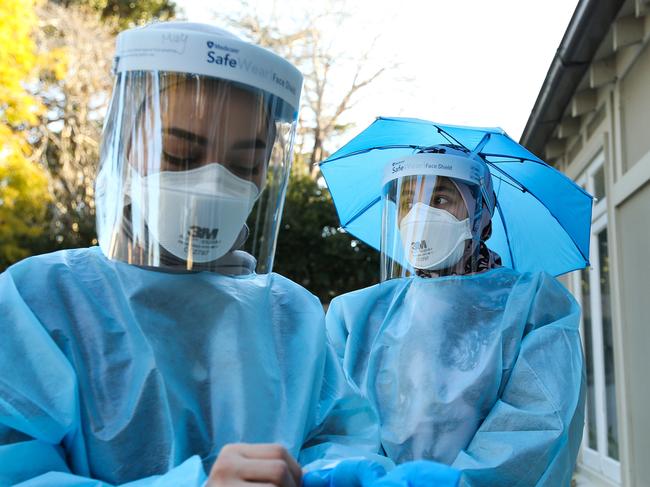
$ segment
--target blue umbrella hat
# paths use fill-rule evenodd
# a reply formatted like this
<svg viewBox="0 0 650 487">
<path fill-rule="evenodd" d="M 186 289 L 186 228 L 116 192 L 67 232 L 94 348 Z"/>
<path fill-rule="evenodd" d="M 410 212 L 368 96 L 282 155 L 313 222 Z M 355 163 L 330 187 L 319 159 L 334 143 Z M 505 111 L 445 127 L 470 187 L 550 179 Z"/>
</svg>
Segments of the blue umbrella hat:
<svg viewBox="0 0 650 487">
<path fill-rule="evenodd" d="M 343 229 L 379 251 L 382 234 L 382 215 L 386 199 L 382 199 L 385 177 L 384 171 L 388 164 L 401 158 L 422 152 L 435 145 L 444 144 L 461 148 L 473 158 L 488 166 L 497 202 L 492 217 L 492 233 L 486 245 L 501 256 L 503 264 L 521 272 L 544 271 L 556 276 L 588 266 L 592 197 L 578 185 L 513 140 L 501 128 L 485 128 L 445 125 L 417 119 L 381 117 L 319 165 L 329 188 Z"/>
</svg>

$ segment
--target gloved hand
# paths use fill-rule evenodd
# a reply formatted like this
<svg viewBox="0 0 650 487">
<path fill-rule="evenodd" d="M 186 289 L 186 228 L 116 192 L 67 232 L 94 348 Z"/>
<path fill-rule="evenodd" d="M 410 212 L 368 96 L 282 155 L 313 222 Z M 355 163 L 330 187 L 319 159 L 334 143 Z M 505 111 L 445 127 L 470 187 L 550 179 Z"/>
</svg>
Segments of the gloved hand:
<svg viewBox="0 0 650 487">
<path fill-rule="evenodd" d="M 460 479 L 460 472 L 452 467 L 432 461 L 420 460 L 401 464 L 384 476 L 372 484 L 372 487 L 458 487 Z"/>
<path fill-rule="evenodd" d="M 303 487 L 367 487 L 374 486 L 375 481 L 386 474 L 384 467 L 378 463 L 365 459 L 351 459 L 347 460 L 343 460 L 331 469 L 324 469 L 308 472 L 303 475 Z"/>
</svg>

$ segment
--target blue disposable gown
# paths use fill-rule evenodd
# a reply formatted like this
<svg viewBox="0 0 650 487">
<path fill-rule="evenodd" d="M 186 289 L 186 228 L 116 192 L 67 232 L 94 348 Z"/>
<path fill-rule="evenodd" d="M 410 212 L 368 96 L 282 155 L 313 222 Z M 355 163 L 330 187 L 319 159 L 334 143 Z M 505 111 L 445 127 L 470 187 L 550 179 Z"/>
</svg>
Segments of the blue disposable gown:
<svg viewBox="0 0 650 487">
<path fill-rule="evenodd" d="M 378 428 L 374 410 L 345 379 L 332 348 L 326 344 L 323 309 L 317 299 L 297 284 L 276 274 L 232 277 L 207 272 L 175 274 L 149 270 L 106 259 L 97 248 L 60 252 L 28 259 L 8 269 L 0 278 L 0 485 L 51 486 L 96 486 L 134 482 L 133 486 L 201 485 L 221 448 L 231 442 L 275 442 L 283 444 L 302 463 L 317 467 L 321 462 L 379 450 Z"/>
<path fill-rule="evenodd" d="M 346 371 L 376 406 L 380 414 L 382 445 L 387 455 L 398 463 L 419 459 L 435 460 L 458 468 L 466 485 L 504 486 L 569 485 L 583 430 L 584 381 L 583 360 L 579 330 L 579 308 L 566 289 L 548 274 L 521 274 L 507 268 L 498 268 L 478 275 L 427 279 L 418 277 L 396 279 L 338 297 L 331 303 L 327 316 L 328 332 Z"/>
</svg>

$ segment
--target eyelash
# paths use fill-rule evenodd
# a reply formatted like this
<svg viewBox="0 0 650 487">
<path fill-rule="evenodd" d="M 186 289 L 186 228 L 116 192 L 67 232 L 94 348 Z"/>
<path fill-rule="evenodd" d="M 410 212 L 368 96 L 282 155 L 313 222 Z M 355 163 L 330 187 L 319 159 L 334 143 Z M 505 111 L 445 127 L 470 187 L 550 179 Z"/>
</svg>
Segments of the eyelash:
<svg viewBox="0 0 650 487">
<path fill-rule="evenodd" d="M 449 203 L 449 199 L 443 196 L 439 196 L 435 199 L 434 203 L 442 205 L 443 204 L 445 204 Z M 441 202 L 439 202 L 437 201 L 440 200 L 445 200 Z"/>
<path fill-rule="evenodd" d="M 435 198 L 434 204 L 441 205 L 449 204 L 449 198 L 443 196 L 439 196 Z M 407 204 L 409 209 L 413 207 L 414 203 L 411 201 L 410 200 Z M 443 202 L 437 202 L 442 199 L 446 201 Z"/>
<path fill-rule="evenodd" d="M 233 170 L 236 174 L 245 176 L 252 175 L 258 175 L 260 170 L 259 164 L 258 164 L 251 168 L 244 166 L 228 166 L 229 168 Z"/>
<path fill-rule="evenodd" d="M 163 155 L 166 161 L 170 163 L 174 166 L 181 167 L 191 167 L 197 161 L 198 157 L 188 158 L 180 158 L 173 156 L 167 152 L 163 151 Z"/>
<path fill-rule="evenodd" d="M 166 162 L 179 169 L 193 169 L 200 158 L 198 156 L 190 158 L 180 158 L 172 155 L 163 150 L 163 156 Z M 256 176 L 260 174 L 261 164 L 258 163 L 253 167 L 233 165 L 226 166 L 239 176 L 246 177 L 250 175 Z"/>
</svg>

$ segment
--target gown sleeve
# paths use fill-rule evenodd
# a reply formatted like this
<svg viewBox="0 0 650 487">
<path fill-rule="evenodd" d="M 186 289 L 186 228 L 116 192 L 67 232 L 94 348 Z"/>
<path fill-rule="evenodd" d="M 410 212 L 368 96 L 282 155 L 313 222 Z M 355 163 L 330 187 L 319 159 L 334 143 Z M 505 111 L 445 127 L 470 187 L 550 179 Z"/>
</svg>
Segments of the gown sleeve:
<svg viewBox="0 0 650 487">
<path fill-rule="evenodd" d="M 518 356 L 510 369 L 505 372 L 500 396 L 467 447 L 459 453 L 452 466 L 462 471 L 462 485 L 475 486 L 569 486 L 582 435 L 584 419 L 585 379 L 582 348 L 579 333 L 580 308 L 565 288 L 549 275 L 541 274 L 529 313 Z"/>
<path fill-rule="evenodd" d="M 64 487 L 68 486 L 87 487 L 101 487 L 109 485 L 89 477 L 83 446 L 79 438 L 81 431 L 76 373 L 53 338 L 46 330 L 21 296 L 11 274 L 8 270 L 0 276 L 0 335 L 3 339 L 0 354 L 0 485 L 18 485 L 22 487 Z M 206 479 L 199 457 L 192 457 L 163 476 L 155 476 L 125 484 L 130 487 L 200 486 Z"/>
<path fill-rule="evenodd" d="M 338 358 L 339 362 L 344 363 L 346 349 L 346 345 L 348 341 L 349 334 L 340 304 L 340 299 L 335 298 L 330 304 L 326 316 L 326 327 L 328 338 L 335 353 Z"/>
<path fill-rule="evenodd" d="M 376 462 L 389 469 L 395 465 L 388 459 L 379 453 L 380 447 L 379 423 L 377 414 L 369 401 L 363 397 L 358 389 L 345 375 L 331 345 L 327 344 L 323 352 L 324 356 L 323 373 L 321 378 L 316 381 L 320 383 L 315 417 L 314 427 L 307 437 L 300 454 L 299 460 L 306 470 L 313 470 L 332 466 L 344 459 L 362 458 Z"/>
<path fill-rule="evenodd" d="M 390 469 L 395 465 L 380 453 L 380 431 L 377 413 L 368 399 L 364 397 L 356 385 L 344 371 L 335 349 L 336 342 L 332 341 L 323 324 L 322 333 L 323 346 L 321 348 L 320 366 L 316 369 L 321 372 L 315 379 L 315 393 L 317 397 L 315 411 L 314 429 L 309 434 L 300 455 L 300 463 L 307 466 L 307 470 L 313 470 L 334 464 L 343 459 L 362 458 L 381 464 L 385 468 Z"/>
</svg>

